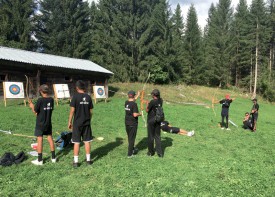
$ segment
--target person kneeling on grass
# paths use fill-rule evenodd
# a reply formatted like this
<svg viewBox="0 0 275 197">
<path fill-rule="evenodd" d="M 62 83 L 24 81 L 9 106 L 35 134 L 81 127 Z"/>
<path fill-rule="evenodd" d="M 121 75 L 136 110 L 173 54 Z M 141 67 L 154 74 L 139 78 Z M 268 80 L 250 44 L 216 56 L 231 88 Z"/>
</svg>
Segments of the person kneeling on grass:
<svg viewBox="0 0 275 197">
<path fill-rule="evenodd" d="M 185 135 L 190 137 L 194 135 L 195 133 L 193 129 L 193 131 L 189 131 L 189 132 L 183 129 L 181 129 L 177 127 L 172 127 L 172 125 L 170 125 L 168 121 L 162 121 L 161 124 L 161 129 L 166 132 L 171 133 L 182 135 Z"/>
<path fill-rule="evenodd" d="M 252 119 L 249 113 L 247 112 L 246 111 L 245 116 L 243 120 L 243 128 L 246 129 L 250 129 L 252 132 L 253 128 Z"/>
<path fill-rule="evenodd" d="M 48 96 L 49 90 L 49 89 L 48 85 L 42 85 L 39 87 L 39 91 L 42 97 L 38 99 L 36 105 L 33 104 L 31 100 L 29 100 L 29 106 L 36 115 L 37 116 L 36 120 L 35 133 L 34 135 L 37 136 L 37 145 L 38 159 L 31 162 L 35 165 L 43 165 L 42 155 L 43 147 L 43 135 L 47 135 L 47 137 L 52 155 L 52 160 L 51 158 L 52 163 L 56 163 L 55 153 L 55 149 L 53 140 L 52 135 L 52 124 L 51 120 L 52 112 L 54 108 L 54 102 L 53 98 Z"/>
</svg>

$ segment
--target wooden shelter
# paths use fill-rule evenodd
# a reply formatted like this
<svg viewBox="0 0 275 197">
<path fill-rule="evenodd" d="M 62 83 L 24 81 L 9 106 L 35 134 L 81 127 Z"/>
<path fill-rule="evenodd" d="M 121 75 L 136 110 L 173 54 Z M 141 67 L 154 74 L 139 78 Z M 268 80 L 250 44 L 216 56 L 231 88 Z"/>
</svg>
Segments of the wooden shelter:
<svg viewBox="0 0 275 197">
<path fill-rule="evenodd" d="M 106 94 L 108 94 L 108 80 L 113 74 L 112 72 L 88 60 L 78 59 L 33 52 L 0 46 L 0 96 L 3 96 L 2 82 L 7 81 L 13 81 L 24 82 L 24 86 L 26 87 L 26 75 L 28 78 L 28 94 L 30 98 L 38 97 L 39 95 L 38 87 L 42 84 L 47 84 L 52 90 L 53 95 L 53 84 L 68 84 L 70 90 L 70 94 L 73 95 L 75 88 L 75 82 L 80 79 L 86 82 L 87 88 L 87 92 L 91 94 L 93 89 L 92 85 L 103 85 L 106 89 Z"/>
</svg>

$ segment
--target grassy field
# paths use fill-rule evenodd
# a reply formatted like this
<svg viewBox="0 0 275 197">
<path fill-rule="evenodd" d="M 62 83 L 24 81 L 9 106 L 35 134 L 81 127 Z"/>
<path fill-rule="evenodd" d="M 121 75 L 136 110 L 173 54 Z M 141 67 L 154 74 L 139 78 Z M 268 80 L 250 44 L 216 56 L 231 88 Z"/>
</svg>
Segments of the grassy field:
<svg viewBox="0 0 275 197">
<path fill-rule="evenodd" d="M 258 128 L 255 134 L 242 129 L 241 126 L 244 113 L 250 110 L 252 105 L 248 95 L 229 90 L 223 90 L 194 86 L 159 86 L 164 100 L 164 108 L 166 117 L 173 125 L 189 130 L 193 129 L 197 132 L 193 138 L 184 136 L 162 133 L 162 147 L 164 151 L 164 158 L 146 156 L 147 150 L 146 141 L 147 131 L 141 118 L 139 120 L 139 126 L 136 144 L 140 151 L 136 157 L 130 159 L 126 158 L 127 150 L 127 142 L 124 124 L 124 103 L 126 99 L 126 94 L 129 89 L 137 90 L 142 88 L 142 84 L 110 84 L 111 97 L 107 103 L 99 102 L 95 105 L 92 123 L 94 137 L 104 137 L 103 141 L 93 140 L 91 156 L 94 160 L 93 166 L 87 166 L 85 162 L 84 147 L 81 147 L 80 158 L 82 165 L 77 169 L 72 168 L 73 155 L 71 147 L 57 153 L 58 162 L 54 165 L 50 161 L 50 153 L 48 144 L 44 141 L 44 166 L 35 166 L 30 163 L 35 157 L 28 155 L 27 159 L 22 164 L 9 167 L 0 167 L 0 196 L 154 196 L 275 196 L 275 190 L 275 136 L 274 105 L 259 99 L 260 110 Z M 33 135 L 35 118 L 30 109 L 26 107 L 19 101 L 11 101 L 5 109 L 2 101 L 0 105 L 0 130 L 10 130 L 15 134 Z M 218 125 L 220 118 L 220 105 L 215 106 L 216 117 L 211 107 L 211 100 L 213 96 L 220 100 L 227 92 L 237 99 L 230 106 L 230 119 L 237 124 L 238 128 L 230 125 L 231 131 L 221 130 Z M 22 150 L 26 152 L 31 151 L 32 138 L 21 137 L 0 133 L 0 156 L 9 151 L 15 154 Z M 64 103 L 55 107 L 53 115 L 54 138 L 56 138 L 61 131 L 67 131 L 67 123 L 69 111 L 69 104 Z M 150 99 L 149 95 L 154 86 L 148 85 L 146 89 L 146 98 Z M 191 105 L 185 103 L 200 103 L 204 105 Z"/>
</svg>

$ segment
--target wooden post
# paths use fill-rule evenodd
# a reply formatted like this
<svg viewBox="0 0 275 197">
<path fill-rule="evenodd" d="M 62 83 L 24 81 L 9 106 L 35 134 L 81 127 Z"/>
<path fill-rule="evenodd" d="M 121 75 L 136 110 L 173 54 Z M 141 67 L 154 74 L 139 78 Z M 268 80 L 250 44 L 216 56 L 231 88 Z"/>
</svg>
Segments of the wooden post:
<svg viewBox="0 0 275 197">
<path fill-rule="evenodd" d="M 39 97 L 39 93 L 40 95 L 39 90 L 40 84 L 41 70 L 39 69 L 37 70 L 36 81 L 36 87 L 37 89 L 36 96 Z"/>
<path fill-rule="evenodd" d="M 6 93 L 5 86 L 5 82 L 3 82 L 3 88 L 4 96 L 4 100 L 5 108 L 7 104 L 6 103 Z"/>
<path fill-rule="evenodd" d="M 108 79 L 106 78 L 105 80 L 104 89 L 106 97 L 105 100 L 105 104 L 107 102 L 108 96 Z"/>
<path fill-rule="evenodd" d="M 53 85 L 54 95 L 56 101 L 57 107 L 58 105 L 57 91 L 54 83 Z"/>
</svg>

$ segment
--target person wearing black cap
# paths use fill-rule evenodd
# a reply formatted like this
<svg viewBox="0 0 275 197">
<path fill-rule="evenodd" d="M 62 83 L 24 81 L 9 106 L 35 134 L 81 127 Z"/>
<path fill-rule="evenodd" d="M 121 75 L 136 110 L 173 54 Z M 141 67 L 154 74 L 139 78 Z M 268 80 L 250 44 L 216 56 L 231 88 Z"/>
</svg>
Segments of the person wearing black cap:
<svg viewBox="0 0 275 197">
<path fill-rule="evenodd" d="M 51 163 L 56 163 L 55 152 L 55 148 L 52 136 L 52 120 L 51 122 L 52 113 L 54 109 L 54 99 L 48 95 L 49 93 L 49 86 L 45 84 L 44 84 L 39 87 L 39 91 L 42 97 L 38 99 L 35 105 L 33 104 L 31 100 L 29 100 L 29 106 L 32 110 L 33 112 L 36 116 L 36 121 L 35 132 L 34 134 L 37 138 L 37 144 L 38 159 L 31 161 L 35 165 L 43 165 L 42 153 L 43 151 L 43 135 L 47 135 L 47 139 L 49 143 L 52 156 L 51 161 L 53 162 Z"/>
<path fill-rule="evenodd" d="M 257 103 L 257 99 L 255 98 L 251 101 L 253 101 L 253 105 L 251 111 L 252 118 L 253 132 L 257 131 L 256 130 L 256 126 L 258 117 L 259 104 Z"/>
<path fill-rule="evenodd" d="M 128 155 L 127 153 L 128 158 L 130 158 L 134 156 L 137 152 L 138 150 L 134 147 L 135 143 L 136 136 L 137 132 L 138 124 L 138 116 L 141 116 L 141 113 L 139 113 L 137 103 L 136 105 L 135 101 L 139 95 L 139 91 L 137 95 L 136 94 L 133 90 L 132 90 L 128 92 L 128 99 L 125 103 L 125 125 L 128 138 Z"/>
<path fill-rule="evenodd" d="M 163 102 L 163 101 L 160 96 L 160 92 L 158 89 L 154 89 L 151 93 L 153 99 L 148 103 L 147 102 L 146 112 L 148 113 L 147 120 L 148 140 L 148 151 L 147 155 L 149 156 L 153 156 L 155 154 L 154 143 L 155 141 L 156 147 L 156 151 L 159 157 L 163 157 L 163 154 L 161 146 L 161 127 L 160 122 L 156 122 L 155 119 L 156 114 L 156 110 L 158 106 L 162 106 Z"/>
</svg>

